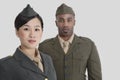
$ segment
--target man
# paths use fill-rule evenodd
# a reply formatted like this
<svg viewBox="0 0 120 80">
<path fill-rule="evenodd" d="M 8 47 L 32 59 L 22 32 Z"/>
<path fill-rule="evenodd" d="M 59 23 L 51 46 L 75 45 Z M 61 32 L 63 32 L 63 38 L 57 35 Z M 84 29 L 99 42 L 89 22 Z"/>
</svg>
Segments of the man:
<svg viewBox="0 0 120 80">
<path fill-rule="evenodd" d="M 84 37 L 80 37 L 75 34 L 74 32 L 75 18 L 75 14 L 71 7 L 67 6 L 66 4 L 62 4 L 57 8 L 56 15 L 56 25 L 58 28 L 58 35 L 54 38 L 53 38 L 46 40 L 39 45 L 39 50 L 45 53 L 50 55 L 52 57 L 54 65 L 57 75 L 58 80 L 86 80 L 86 76 L 85 74 L 87 69 L 88 75 L 88 80 L 102 80 L 101 67 L 101 65 L 98 53 L 94 43 L 89 39 Z M 65 42 L 69 45 L 64 45 L 66 44 L 63 42 Z"/>
</svg>

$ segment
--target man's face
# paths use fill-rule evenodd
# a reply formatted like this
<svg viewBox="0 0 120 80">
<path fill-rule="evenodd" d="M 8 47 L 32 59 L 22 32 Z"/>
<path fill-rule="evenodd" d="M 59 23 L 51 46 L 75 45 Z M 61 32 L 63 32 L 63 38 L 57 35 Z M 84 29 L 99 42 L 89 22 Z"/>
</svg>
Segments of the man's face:
<svg viewBox="0 0 120 80">
<path fill-rule="evenodd" d="M 73 33 L 75 23 L 75 19 L 74 15 L 70 14 L 60 14 L 62 15 L 58 15 L 56 18 L 56 26 L 58 27 L 59 35 L 62 37 L 70 37 Z"/>
</svg>

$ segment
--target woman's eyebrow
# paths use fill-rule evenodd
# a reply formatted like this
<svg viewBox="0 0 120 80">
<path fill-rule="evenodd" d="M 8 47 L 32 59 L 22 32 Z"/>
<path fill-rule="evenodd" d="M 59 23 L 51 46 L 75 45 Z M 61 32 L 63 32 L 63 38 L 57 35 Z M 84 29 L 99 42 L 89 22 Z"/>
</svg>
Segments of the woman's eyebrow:
<svg viewBox="0 0 120 80">
<path fill-rule="evenodd" d="M 26 24 L 22 26 L 30 27 L 30 26 Z"/>
</svg>

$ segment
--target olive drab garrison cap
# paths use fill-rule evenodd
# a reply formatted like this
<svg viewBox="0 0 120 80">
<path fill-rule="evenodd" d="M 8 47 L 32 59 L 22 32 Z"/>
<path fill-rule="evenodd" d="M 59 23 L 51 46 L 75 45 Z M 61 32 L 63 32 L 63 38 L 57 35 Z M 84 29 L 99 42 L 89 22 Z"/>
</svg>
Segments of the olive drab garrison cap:
<svg viewBox="0 0 120 80">
<path fill-rule="evenodd" d="M 64 4 L 62 4 L 58 7 L 56 12 L 56 16 L 62 14 L 73 14 L 75 17 L 75 14 L 72 8 L 63 3 Z"/>
<path fill-rule="evenodd" d="M 26 23 L 35 16 L 37 16 L 39 14 L 32 9 L 34 8 L 30 8 L 32 7 L 28 4 L 18 15 L 15 20 L 15 28 L 18 29 L 23 25 Z"/>
</svg>

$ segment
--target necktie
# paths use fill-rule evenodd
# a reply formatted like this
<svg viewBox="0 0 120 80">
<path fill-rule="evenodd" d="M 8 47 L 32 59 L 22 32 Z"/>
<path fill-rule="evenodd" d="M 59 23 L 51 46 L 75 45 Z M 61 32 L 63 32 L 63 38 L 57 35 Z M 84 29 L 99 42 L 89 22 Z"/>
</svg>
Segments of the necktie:
<svg viewBox="0 0 120 80">
<path fill-rule="evenodd" d="M 41 70 L 43 73 L 43 65 L 41 61 L 39 60 L 41 60 L 39 56 L 36 56 L 33 60 Z"/>
<path fill-rule="evenodd" d="M 70 42 L 67 41 L 63 42 L 63 49 L 65 53 L 66 54 L 69 48 L 69 43 Z"/>
</svg>

